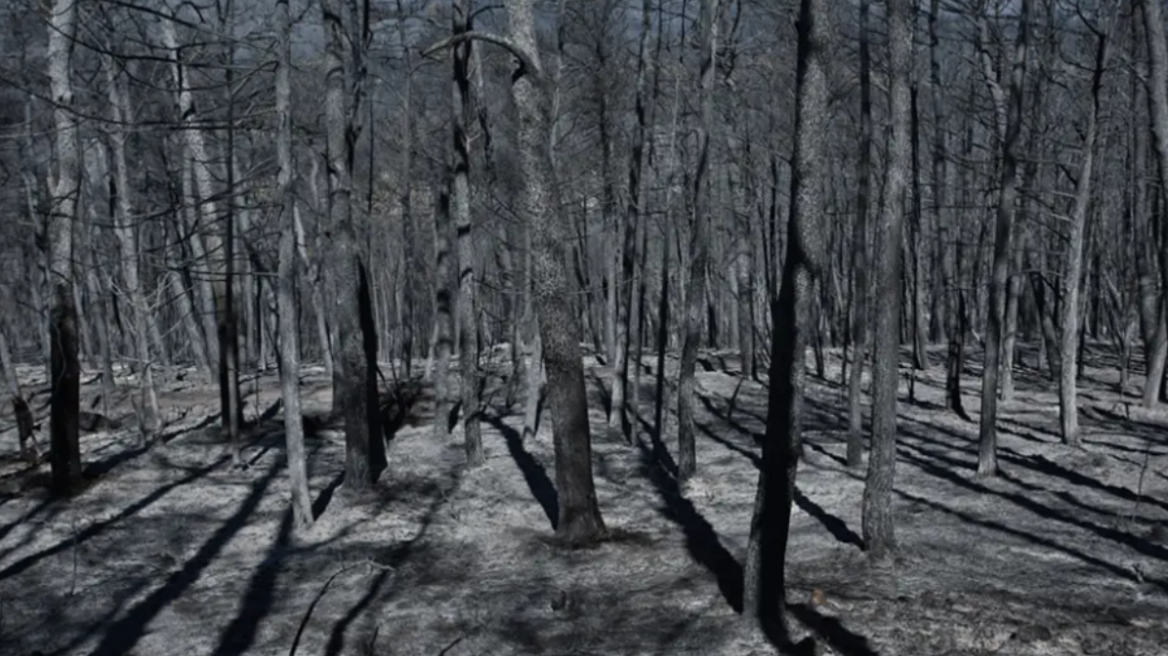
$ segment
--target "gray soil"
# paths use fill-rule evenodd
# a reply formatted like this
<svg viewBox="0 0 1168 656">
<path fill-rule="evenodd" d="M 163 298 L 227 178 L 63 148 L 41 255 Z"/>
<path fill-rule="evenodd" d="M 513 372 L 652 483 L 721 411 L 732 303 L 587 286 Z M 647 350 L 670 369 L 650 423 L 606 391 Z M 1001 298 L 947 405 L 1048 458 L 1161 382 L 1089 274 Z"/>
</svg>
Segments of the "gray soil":
<svg viewBox="0 0 1168 656">
<path fill-rule="evenodd" d="M 735 613 L 757 476 L 756 462 L 766 409 L 766 387 L 740 377 L 738 363 L 713 352 L 699 366 L 699 476 L 681 489 L 651 463 L 646 446 L 629 446 L 605 430 L 601 367 L 589 361 L 595 472 L 601 510 L 614 539 L 589 550 L 564 551 L 550 541 L 556 502 L 548 421 L 526 444 L 520 440 L 522 409 L 491 408 L 484 426 L 486 465 L 466 471 L 458 434 L 445 443 L 432 438 L 426 413 L 399 431 L 389 446 L 390 465 L 376 493 L 357 499 L 341 486 L 343 435 L 327 428 L 308 439 L 310 482 L 320 518 L 304 535 L 292 531 L 279 415 L 249 430 L 246 470 L 233 469 L 217 429 L 217 393 L 210 385 L 168 375 L 161 394 L 167 422 L 163 438 L 145 450 L 131 428 L 84 434 L 81 446 L 92 480 L 73 500 L 49 501 L 43 487 L 47 464 L 31 472 L 18 460 L 11 416 L 0 418 L 0 653 L 177 656 L 255 654 L 499 655 L 514 654 L 763 654 L 775 651 Z M 1030 367 L 1019 368 L 1017 396 L 1003 406 L 998 439 L 1002 476 L 988 481 L 974 477 L 977 427 L 943 409 L 943 359 L 918 379 L 913 404 L 902 381 L 899 455 L 894 503 L 901 557 L 890 566 L 871 567 L 858 546 L 863 473 L 842 466 L 846 403 L 837 360 L 828 362 L 826 381 L 810 377 L 806 458 L 801 464 L 788 565 L 791 612 L 800 633 L 813 632 L 827 654 L 1168 655 L 1168 417 L 1116 392 L 1118 376 L 1099 350 L 1083 378 L 1080 400 L 1086 448 L 1074 451 L 1058 444 L 1054 385 Z M 246 384 L 249 418 L 278 398 L 278 381 L 272 373 Z M 306 413 L 323 413 L 329 406 L 329 384 L 320 370 L 304 373 Z M 977 420 L 980 372 L 973 362 L 964 381 L 966 407 Z M 122 393 L 110 413 L 128 421 L 132 408 Z M 21 371 L 30 386 L 42 369 Z M 675 429 L 667 426 L 665 444 L 672 451 Z M 95 382 L 83 391 L 87 402 L 97 394 Z"/>
</svg>

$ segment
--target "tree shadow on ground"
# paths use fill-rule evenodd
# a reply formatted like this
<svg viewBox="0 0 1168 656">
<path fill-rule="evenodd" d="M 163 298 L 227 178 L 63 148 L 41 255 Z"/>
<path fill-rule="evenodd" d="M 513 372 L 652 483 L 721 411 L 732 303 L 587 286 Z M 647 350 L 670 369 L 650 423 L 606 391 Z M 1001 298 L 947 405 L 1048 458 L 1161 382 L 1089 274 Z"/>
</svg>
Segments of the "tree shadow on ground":
<svg viewBox="0 0 1168 656">
<path fill-rule="evenodd" d="M 314 520 L 320 518 L 324 513 L 330 503 L 336 492 L 340 487 L 344 479 L 344 472 L 342 471 L 334 476 L 326 487 L 322 489 L 317 497 L 312 504 L 312 511 Z"/>
<path fill-rule="evenodd" d="M 954 517 L 964 522 L 1003 533 L 1072 557 L 1086 564 L 1097 567 L 1125 580 L 1136 583 L 1141 581 L 1132 570 L 1112 563 L 1069 547 L 1064 546 L 1051 539 L 1026 532 L 997 521 L 981 518 L 971 513 L 947 506 L 939 502 L 896 489 L 895 494 L 902 498 Z M 1164 584 L 1160 581 L 1149 581 L 1163 588 Z"/>
<path fill-rule="evenodd" d="M 801 490 L 796 486 L 794 493 L 794 500 L 796 505 L 822 524 L 835 539 L 841 543 L 854 545 L 862 550 L 865 548 L 862 538 L 850 528 L 844 520 L 830 513 L 803 494 Z"/>
<path fill-rule="evenodd" d="M 75 535 L 37 553 L 25 557 L 0 571 L 0 582 L 23 572 L 42 560 L 76 546 L 98 535 L 108 528 L 139 512 L 154 503 L 173 490 L 193 482 L 205 476 L 217 467 L 229 461 L 229 457 L 225 456 L 205 466 L 193 470 L 181 479 L 160 487 L 110 518 L 90 525 Z"/>
<path fill-rule="evenodd" d="M 177 428 L 171 431 L 164 431 L 157 436 L 156 441 L 160 443 L 165 444 L 184 435 L 198 431 L 209 427 L 219 420 L 221 414 L 219 410 L 209 412 L 209 414 L 197 423 L 191 426 L 183 428 Z"/>
<path fill-rule="evenodd" d="M 132 653 L 136 644 L 145 633 L 148 625 L 162 610 L 179 598 L 199 577 L 202 572 L 218 555 L 223 548 L 245 525 L 264 497 L 267 490 L 281 469 L 278 462 L 274 462 L 263 476 L 252 484 L 252 489 L 238 510 L 225 522 L 184 566 L 168 578 L 165 584 L 136 605 L 121 619 L 108 626 L 102 640 L 91 656 L 110 656 Z"/>
<path fill-rule="evenodd" d="M 519 432 L 505 423 L 503 417 L 483 415 L 485 422 L 500 431 L 506 442 L 510 454 L 520 469 L 534 498 L 540 504 L 554 531 L 558 524 L 558 494 L 544 467 L 525 449 Z"/>
<path fill-rule="evenodd" d="M 1136 500 L 1168 510 L 1168 503 L 1145 495 L 1140 495 L 1126 488 L 1105 483 L 1070 469 L 1053 461 L 1041 454 L 1025 455 L 1006 447 L 999 446 L 997 450 L 1000 461 L 1007 464 L 1022 467 L 1034 473 L 1062 480 L 1068 484 L 1085 488 L 1111 495 L 1134 504 Z M 905 436 L 946 449 L 972 455 L 976 454 L 976 445 L 967 437 L 950 429 L 912 418 L 902 417 L 899 420 L 902 427 L 900 433 Z M 926 431 L 931 431 L 952 437 L 957 443 L 944 442 L 928 435 Z M 907 424 L 916 424 L 920 429 L 903 428 Z M 971 468 L 976 465 L 972 462 L 967 465 Z"/>
<path fill-rule="evenodd" d="M 848 527 L 845 521 L 830 513 L 806 496 L 796 486 L 794 502 L 797 506 L 821 523 L 826 530 L 839 542 L 856 546 L 863 550 L 864 546 L 861 537 Z M 728 449 L 750 460 L 755 469 L 761 468 L 761 459 L 758 455 L 719 436 L 707 425 L 697 424 L 699 431 Z M 730 427 L 739 432 L 748 435 L 756 442 L 763 436 L 739 424 L 727 422 Z M 700 402 L 716 417 L 725 420 L 716 407 L 707 397 L 699 396 Z"/>
<path fill-rule="evenodd" d="M 1064 523 L 1127 546 L 1142 554 L 1168 561 L 1168 549 L 1126 532 L 1079 518 L 1037 502 L 1025 495 L 1003 490 L 996 490 L 981 483 L 964 477 L 956 470 L 948 466 L 942 466 L 936 463 L 937 454 L 925 454 L 919 455 L 909 452 L 912 446 L 901 444 L 898 449 L 898 457 L 915 466 L 923 472 L 973 492 L 996 496 L 1010 502 L 1043 518 Z M 1122 568 L 1050 541 L 1000 524 L 1000 529 L 1024 537 L 1033 542 L 1059 550 L 1091 564 L 1104 567 L 1116 573 L 1124 573 L 1129 579 L 1132 574 Z M 1168 581 L 1148 579 L 1148 582 L 1168 591 Z M 910 432 L 909 436 L 928 442 L 927 437 Z M 988 522 L 971 518 L 974 523 L 989 527 Z"/>
<path fill-rule="evenodd" d="M 54 506 L 55 499 L 47 498 L 38 502 L 30 509 L 21 516 L 6 524 L 0 526 L 0 540 L 2 540 L 13 530 L 20 525 L 32 519 L 46 510 Z M 0 555 L 1 560 L 4 555 Z"/>
<path fill-rule="evenodd" d="M 719 589 L 727 602 L 736 612 L 742 612 L 743 586 L 743 575 L 742 566 L 722 544 L 711 524 L 699 513 L 691 501 L 684 497 L 675 477 L 656 457 L 654 450 L 639 439 L 637 443 L 640 453 L 640 473 L 653 484 L 663 504 L 659 511 L 662 515 L 682 528 L 686 541 L 686 547 L 692 557 L 715 576 Z"/>
<path fill-rule="evenodd" d="M 873 649 L 866 638 L 847 629 L 838 618 L 822 615 L 811 606 L 806 604 L 788 604 L 787 609 L 790 614 L 814 633 L 816 637 L 825 642 L 836 652 L 845 656 L 879 656 L 878 652 Z"/>
<path fill-rule="evenodd" d="M 272 610 L 275 600 L 275 588 L 282 559 L 290 545 L 293 520 L 293 511 L 289 507 L 284 514 L 276 537 L 268 551 L 268 555 L 253 573 L 239 612 L 222 634 L 214 656 L 239 656 L 247 652 L 254 642 L 260 623 Z"/>
<path fill-rule="evenodd" d="M 449 491 L 441 484 L 434 486 L 430 501 L 418 531 L 413 537 L 375 552 L 369 560 L 367 565 L 379 571 L 361 598 L 333 625 L 324 656 L 337 656 L 345 652 L 346 638 L 349 628 L 370 606 L 377 598 L 391 575 L 398 571 L 405 562 L 418 554 L 425 544 L 424 539 L 437 516 L 438 511 L 447 503 L 453 491 L 460 483 L 463 470 L 460 465 L 450 479 Z M 302 631 L 320 596 L 310 606 L 301 626 Z M 372 644 L 376 638 L 376 631 L 367 648 L 369 653 L 374 653 Z M 396 594 L 402 586 L 398 586 L 389 598 Z"/>
</svg>

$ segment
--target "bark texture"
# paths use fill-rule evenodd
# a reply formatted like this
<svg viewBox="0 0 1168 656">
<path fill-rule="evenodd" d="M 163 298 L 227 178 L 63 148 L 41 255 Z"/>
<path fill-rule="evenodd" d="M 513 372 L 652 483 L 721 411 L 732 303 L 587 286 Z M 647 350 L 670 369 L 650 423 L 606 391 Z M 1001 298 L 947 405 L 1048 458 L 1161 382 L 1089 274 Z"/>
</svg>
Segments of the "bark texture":
<svg viewBox="0 0 1168 656">
<path fill-rule="evenodd" d="M 580 340 L 580 319 L 573 306 L 565 248 L 568 238 L 567 226 L 558 218 L 561 205 L 551 157 L 550 102 L 548 80 L 541 69 L 533 0 L 514 0 L 508 3 L 510 39 L 522 63 L 512 78 L 512 94 L 518 114 L 518 151 L 523 184 L 518 208 L 533 234 L 533 286 L 539 320 L 542 354 L 547 380 L 547 398 L 554 439 L 556 482 L 559 507 L 556 534 L 559 540 L 571 546 L 597 541 L 607 533 L 598 508 L 592 472 L 591 441 Z"/>
<path fill-rule="evenodd" d="M 467 127 L 472 118 L 469 71 L 472 42 L 468 40 L 455 46 L 452 51 L 454 84 L 452 89 L 451 110 L 454 161 L 451 180 L 454 217 L 457 233 L 459 294 L 458 305 L 461 322 L 459 345 L 461 384 L 462 424 L 465 449 L 468 464 L 475 467 L 484 461 L 480 421 L 479 329 L 474 261 L 475 257 L 469 188 L 470 157 Z M 455 35 L 463 34 L 470 29 L 471 1 L 458 0 L 452 13 L 452 28 Z"/>
<path fill-rule="evenodd" d="M 806 349 L 810 341 L 811 319 L 816 281 L 824 267 L 825 239 L 822 190 L 826 168 L 826 136 L 828 121 L 828 90 L 825 60 L 831 27 L 827 24 L 825 0 L 801 0 L 798 23 L 797 109 L 795 123 L 796 142 L 791 187 L 788 249 L 783 266 L 779 296 L 771 307 L 773 325 L 767 427 L 762 449 L 762 462 L 744 571 L 743 615 L 764 625 L 785 628 L 785 563 L 798 460 L 801 454 Z"/>
<path fill-rule="evenodd" d="M 343 418 L 346 438 L 345 487 L 351 491 L 362 491 L 371 488 L 386 465 L 377 402 L 376 357 L 376 335 L 371 325 L 370 290 L 354 228 L 352 197 L 352 177 L 355 104 L 356 71 L 359 65 L 354 46 L 360 40 L 352 28 L 353 17 L 341 0 L 321 0 L 325 29 L 326 96 L 325 107 L 327 127 L 328 211 L 329 219 L 326 237 L 331 244 L 331 286 L 334 292 L 333 314 L 337 332 L 337 369 L 334 379 L 334 411 Z"/>
<path fill-rule="evenodd" d="M 903 299 L 900 282 L 903 270 L 902 244 L 904 229 L 903 219 L 910 163 L 910 121 L 911 101 L 910 88 L 912 33 L 912 8 L 910 0 L 888 0 L 888 41 L 890 74 L 889 85 L 891 133 L 885 183 L 886 198 L 878 227 L 874 277 L 876 289 L 881 290 L 880 306 L 875 313 L 874 357 L 872 382 L 873 392 L 872 445 L 862 505 L 862 536 L 870 556 L 877 560 L 889 557 L 896 547 L 891 504 L 896 455 L 900 328 Z"/>
</svg>

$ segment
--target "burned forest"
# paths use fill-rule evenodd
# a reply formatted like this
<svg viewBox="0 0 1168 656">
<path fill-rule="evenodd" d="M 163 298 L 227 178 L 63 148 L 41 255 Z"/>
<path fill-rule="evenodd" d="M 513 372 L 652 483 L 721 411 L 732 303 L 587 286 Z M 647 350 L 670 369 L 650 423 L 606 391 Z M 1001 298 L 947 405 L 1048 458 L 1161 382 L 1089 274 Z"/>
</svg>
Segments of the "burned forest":
<svg viewBox="0 0 1168 656">
<path fill-rule="evenodd" d="M 0 3 L 0 654 L 15 656 L 502 656 L 515 655 L 1168 656 L 1168 17 L 1160 0 L 10 0 Z"/>
</svg>

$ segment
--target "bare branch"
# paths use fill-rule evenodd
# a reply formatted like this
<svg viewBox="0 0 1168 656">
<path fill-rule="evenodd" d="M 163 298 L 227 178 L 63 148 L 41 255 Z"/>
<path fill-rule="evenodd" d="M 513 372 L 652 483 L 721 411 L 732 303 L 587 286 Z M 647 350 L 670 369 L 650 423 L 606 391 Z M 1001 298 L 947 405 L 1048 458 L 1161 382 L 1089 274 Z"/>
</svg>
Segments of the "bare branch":
<svg viewBox="0 0 1168 656">
<path fill-rule="evenodd" d="M 469 31 L 445 38 L 432 45 L 421 53 L 421 57 L 429 57 L 440 51 L 460 44 L 464 42 L 477 40 L 496 45 L 508 51 L 520 61 L 522 68 L 521 73 L 530 75 L 538 81 L 542 81 L 544 76 L 542 71 L 529 54 L 509 38 L 485 32 Z"/>
</svg>

